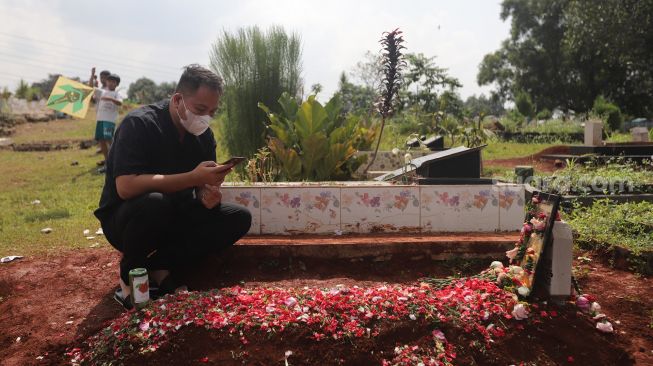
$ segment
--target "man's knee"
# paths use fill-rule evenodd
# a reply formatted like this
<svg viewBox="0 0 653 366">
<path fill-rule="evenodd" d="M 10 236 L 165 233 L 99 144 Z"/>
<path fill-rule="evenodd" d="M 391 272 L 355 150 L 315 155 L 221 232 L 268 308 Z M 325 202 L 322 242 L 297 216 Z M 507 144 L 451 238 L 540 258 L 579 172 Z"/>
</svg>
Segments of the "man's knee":
<svg viewBox="0 0 653 366">
<path fill-rule="evenodd" d="M 249 210 L 245 207 L 233 204 L 226 204 L 222 203 L 220 209 L 222 213 L 218 220 L 222 221 L 223 225 L 228 228 L 234 233 L 237 238 L 240 238 L 248 232 L 250 228 L 252 220 L 252 216 Z"/>
<path fill-rule="evenodd" d="M 170 212 L 173 208 L 172 200 L 166 195 L 162 193 L 158 192 L 152 192 L 141 195 L 135 199 L 137 205 L 141 206 L 141 209 L 153 213 L 165 213 Z"/>
<path fill-rule="evenodd" d="M 252 221 L 252 217 L 251 213 L 248 209 L 243 207 L 239 210 L 237 215 L 238 219 L 236 220 L 241 232 L 241 236 L 246 234 L 250 229 Z"/>
</svg>

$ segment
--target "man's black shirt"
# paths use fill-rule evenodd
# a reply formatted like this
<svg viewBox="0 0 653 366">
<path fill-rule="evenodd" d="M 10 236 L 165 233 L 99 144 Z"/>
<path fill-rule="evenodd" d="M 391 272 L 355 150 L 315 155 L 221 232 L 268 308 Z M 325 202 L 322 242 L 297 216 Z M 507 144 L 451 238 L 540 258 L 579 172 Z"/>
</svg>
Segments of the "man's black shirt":
<svg viewBox="0 0 653 366">
<path fill-rule="evenodd" d="M 159 174 L 177 174 L 192 171 L 201 161 L 216 161 L 216 143 L 213 133 L 210 128 L 200 136 L 195 136 L 189 133 L 184 134 L 183 141 L 179 141 L 179 133 L 170 116 L 168 99 L 142 107 L 131 112 L 125 117 L 115 133 L 114 140 L 107 158 L 105 183 L 98 208 L 95 212 L 96 217 L 102 222 L 112 215 L 113 211 L 124 201 L 118 196 L 116 187 L 115 178 L 122 175 Z M 190 199 L 192 195 L 192 188 L 173 194 L 181 199 Z"/>
</svg>

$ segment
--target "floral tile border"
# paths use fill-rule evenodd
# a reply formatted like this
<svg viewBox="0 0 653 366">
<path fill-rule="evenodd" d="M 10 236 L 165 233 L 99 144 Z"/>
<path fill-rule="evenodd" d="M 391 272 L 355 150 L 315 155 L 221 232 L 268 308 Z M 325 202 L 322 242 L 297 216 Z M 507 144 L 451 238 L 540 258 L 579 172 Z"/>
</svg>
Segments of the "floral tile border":
<svg viewBox="0 0 653 366">
<path fill-rule="evenodd" d="M 222 202 L 231 203 L 246 207 L 250 212 L 252 216 L 252 222 L 248 234 L 252 234 L 257 235 L 261 233 L 261 207 L 260 203 L 261 199 L 261 188 L 243 187 L 222 187 L 221 191 L 223 195 L 222 198 Z"/>
<path fill-rule="evenodd" d="M 497 185 L 470 185 L 406 186 L 397 185 L 379 186 L 348 185 L 344 186 L 300 186 L 287 184 L 279 186 L 241 186 L 229 185 L 223 186 L 223 201 L 244 205 L 252 212 L 252 226 L 248 234 L 318 234 L 388 232 L 461 232 L 470 231 L 487 232 L 520 230 L 524 215 L 524 189 L 522 185 L 501 184 Z"/>
<path fill-rule="evenodd" d="M 499 198 L 499 231 L 509 231 L 520 230 L 524 222 L 525 208 L 525 190 L 523 185 L 512 184 L 501 184 L 494 187 Z"/>
<path fill-rule="evenodd" d="M 316 187 L 299 189 L 295 187 L 270 187 L 261 189 L 261 234 L 306 234 L 333 233 L 340 230 L 340 188 Z"/>
<path fill-rule="evenodd" d="M 392 232 L 420 232 L 420 212 L 419 187 L 394 186 L 396 187 L 379 187 L 375 188 L 363 187 L 341 188 L 341 208 L 342 232 L 349 233 Z"/>
<path fill-rule="evenodd" d="M 421 226 L 424 231 L 431 232 L 454 232 L 477 231 L 496 231 L 499 225 L 498 198 L 491 186 L 472 185 L 468 186 L 439 186 L 422 186 L 420 199 L 422 204 L 421 221 Z"/>
</svg>

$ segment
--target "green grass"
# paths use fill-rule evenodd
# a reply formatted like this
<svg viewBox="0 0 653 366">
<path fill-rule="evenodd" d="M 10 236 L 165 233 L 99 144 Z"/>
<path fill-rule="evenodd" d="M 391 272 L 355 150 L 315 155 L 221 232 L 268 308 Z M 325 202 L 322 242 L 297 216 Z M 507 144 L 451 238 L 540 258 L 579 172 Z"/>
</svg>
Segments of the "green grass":
<svg viewBox="0 0 653 366">
<path fill-rule="evenodd" d="M 45 152 L 15 152 L 11 150 L 0 150 L 0 256 L 13 255 L 29 255 L 59 250 L 63 248 L 85 248 L 97 242 L 103 245 L 109 245 L 104 237 L 98 236 L 92 240 L 87 240 L 83 234 L 84 229 L 91 229 L 91 235 L 101 226 L 93 214 L 98 205 L 100 194 L 104 184 L 104 175 L 97 173 L 96 161 L 101 159 L 100 155 L 95 154 L 95 147 L 87 150 L 75 149 Z M 86 119 L 57 120 L 46 123 L 29 123 L 20 126 L 16 134 L 12 138 L 17 143 L 44 141 L 83 139 L 93 139 L 95 124 L 95 113 L 90 111 Z M 218 144 L 217 153 L 218 161 L 226 160 L 228 154 L 224 146 L 220 144 L 221 136 L 216 122 L 212 122 Z M 40 229 L 50 227 L 54 230 L 49 234 L 41 234 Z M 35 200 L 40 200 L 42 204 L 36 205 L 30 204 Z M 236 174 L 230 174 L 228 179 L 236 179 Z M 70 165 L 76 161 L 78 165 Z"/>
<path fill-rule="evenodd" d="M 548 147 L 559 145 L 558 143 L 528 143 L 530 144 L 513 142 L 489 141 L 488 146 L 483 149 L 483 159 L 485 160 L 506 159 L 522 157 L 526 157 L 535 154 Z"/>
<path fill-rule="evenodd" d="M 97 173 L 95 163 L 98 158 L 94 149 L 84 150 L 75 149 L 52 152 L 15 152 L 8 150 L 0 150 L 0 220 L 0 256 L 11 255 L 26 255 L 65 248 L 78 248 L 87 247 L 95 242 L 106 244 L 104 237 L 98 237 L 94 240 L 87 240 L 83 234 L 84 229 L 89 229 L 93 234 L 99 227 L 99 223 L 93 215 L 93 211 L 97 206 L 105 176 Z M 39 231 L 46 227 L 50 227 L 54 230 L 49 234 L 44 234 Z M 35 200 L 40 200 L 41 204 L 37 205 L 31 204 Z M 71 165 L 72 161 L 77 161 L 79 165 Z"/>
<path fill-rule="evenodd" d="M 574 230 L 575 234 L 575 244 L 581 248 L 599 251 L 611 250 L 617 246 L 628 249 L 636 256 L 629 259 L 630 266 L 633 271 L 644 274 L 650 274 L 645 261 L 639 256 L 644 252 L 653 251 L 653 204 L 648 202 L 615 204 L 606 200 L 594 201 L 592 206 L 585 208 L 575 208 L 567 220 Z"/>
<path fill-rule="evenodd" d="M 649 185 L 653 183 L 653 170 L 636 164 L 631 162 L 616 160 L 607 164 L 598 164 L 594 162 L 588 162 L 585 164 L 579 164 L 572 161 L 568 161 L 568 165 L 550 176 L 540 176 L 546 183 L 546 191 L 559 194 L 578 194 L 583 195 L 591 192 L 596 193 L 622 193 L 631 189 L 635 192 L 651 193 Z M 603 190 L 602 192 L 595 192 L 599 188 Z"/>
</svg>

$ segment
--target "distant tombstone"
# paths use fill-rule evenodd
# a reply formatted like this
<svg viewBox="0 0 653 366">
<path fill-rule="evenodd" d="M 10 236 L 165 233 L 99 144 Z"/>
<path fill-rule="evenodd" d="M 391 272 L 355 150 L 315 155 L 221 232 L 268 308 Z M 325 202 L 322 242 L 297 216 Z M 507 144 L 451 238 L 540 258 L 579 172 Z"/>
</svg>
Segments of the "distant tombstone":
<svg viewBox="0 0 653 366">
<path fill-rule="evenodd" d="M 598 146 L 602 145 L 602 133 L 603 125 L 602 121 L 591 120 L 585 123 L 584 140 L 585 146 Z"/>
<path fill-rule="evenodd" d="M 423 141 L 424 145 L 432 151 L 440 151 L 445 150 L 444 145 L 444 139 L 443 137 L 438 135 L 439 136 L 433 136 Z"/>
<path fill-rule="evenodd" d="M 518 180 L 517 183 L 518 183 L 522 184 L 528 181 L 533 177 L 534 173 L 534 168 L 531 166 L 515 166 L 514 172 Z"/>
<path fill-rule="evenodd" d="M 632 139 L 633 142 L 649 142 L 649 133 L 647 128 L 645 127 L 636 127 L 631 129 Z"/>
</svg>

